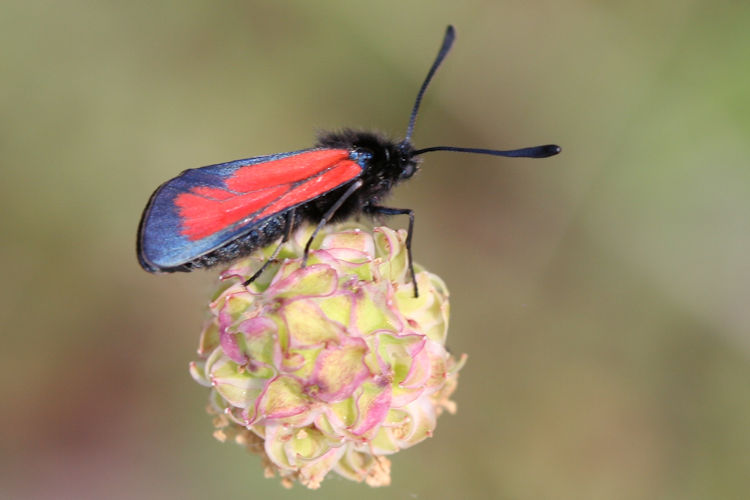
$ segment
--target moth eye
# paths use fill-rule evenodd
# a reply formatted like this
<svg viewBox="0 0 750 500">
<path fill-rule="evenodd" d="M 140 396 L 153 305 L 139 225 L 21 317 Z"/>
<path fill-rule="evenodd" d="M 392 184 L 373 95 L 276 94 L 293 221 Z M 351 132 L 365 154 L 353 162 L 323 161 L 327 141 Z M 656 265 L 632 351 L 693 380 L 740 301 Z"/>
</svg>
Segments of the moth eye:
<svg viewBox="0 0 750 500">
<path fill-rule="evenodd" d="M 413 176 L 416 171 L 416 168 L 414 164 L 408 161 L 405 165 L 403 170 L 401 174 L 401 177 L 405 179 L 410 177 Z"/>
</svg>

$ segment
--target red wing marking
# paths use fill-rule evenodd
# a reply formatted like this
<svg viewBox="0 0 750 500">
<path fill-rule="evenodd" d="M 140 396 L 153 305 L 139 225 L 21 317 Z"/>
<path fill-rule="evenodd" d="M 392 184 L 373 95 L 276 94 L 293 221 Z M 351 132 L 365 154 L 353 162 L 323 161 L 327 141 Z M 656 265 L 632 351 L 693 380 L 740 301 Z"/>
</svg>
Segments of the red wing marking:
<svg viewBox="0 0 750 500">
<path fill-rule="evenodd" d="M 295 187 L 276 201 L 272 203 L 261 212 L 255 219 L 259 219 L 312 199 L 345 183 L 354 179 L 362 172 L 362 167 L 355 162 L 350 160 L 346 160 L 338 163 L 323 174 L 315 177 Z"/>
<path fill-rule="evenodd" d="M 238 192 L 248 192 L 284 184 L 290 184 L 310 178 L 337 163 L 348 158 L 349 151 L 341 149 L 329 149 L 309 152 L 263 163 L 241 167 L 230 177 L 226 181 L 227 189 Z"/>
<path fill-rule="evenodd" d="M 357 163 L 347 159 L 349 154 L 346 150 L 333 149 L 307 152 L 277 160 L 241 167 L 224 181 L 228 189 L 203 185 L 196 186 L 175 196 L 174 201 L 182 221 L 181 233 L 192 241 L 207 237 L 249 217 L 248 223 L 259 220 L 310 200 L 356 178 L 363 170 Z"/>
<path fill-rule="evenodd" d="M 229 193 L 232 197 L 225 197 L 213 196 L 208 198 L 201 194 L 187 193 L 182 193 L 175 198 L 175 204 L 179 209 L 179 213 L 183 223 L 182 234 L 194 241 L 211 235 L 267 206 L 290 189 L 289 185 L 271 186 L 266 189 L 238 195 L 218 188 L 210 188 L 222 193 Z"/>
</svg>

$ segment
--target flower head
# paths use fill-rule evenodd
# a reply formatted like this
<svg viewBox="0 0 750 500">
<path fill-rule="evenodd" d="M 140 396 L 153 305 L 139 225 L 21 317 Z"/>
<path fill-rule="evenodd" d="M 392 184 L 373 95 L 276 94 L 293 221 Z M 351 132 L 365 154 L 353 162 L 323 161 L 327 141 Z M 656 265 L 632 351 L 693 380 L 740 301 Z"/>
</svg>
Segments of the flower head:
<svg viewBox="0 0 750 500">
<path fill-rule="evenodd" d="M 279 475 L 286 486 L 294 480 L 315 489 L 329 471 L 375 486 L 390 484 L 390 463 L 385 457 L 433 435 L 437 416 L 445 409 L 453 411 L 455 406 L 448 398 L 456 387 L 457 373 L 465 358 L 457 361 L 444 349 L 449 315 L 448 292 L 440 278 L 416 266 L 420 297 L 414 298 L 405 244 L 405 232 L 379 227 L 370 233 L 356 226 L 316 237 L 306 266 L 302 267 L 302 254 L 310 229 L 298 230 L 283 248 L 278 261 L 246 289 L 242 284 L 267 257 L 269 248 L 233 265 L 221 275 L 223 282 L 210 306 L 210 318 L 202 332 L 198 352 L 200 359 L 191 364 L 191 373 L 197 382 L 211 388 L 210 405 L 218 440 L 232 439 L 264 457 L 267 476 Z"/>
</svg>

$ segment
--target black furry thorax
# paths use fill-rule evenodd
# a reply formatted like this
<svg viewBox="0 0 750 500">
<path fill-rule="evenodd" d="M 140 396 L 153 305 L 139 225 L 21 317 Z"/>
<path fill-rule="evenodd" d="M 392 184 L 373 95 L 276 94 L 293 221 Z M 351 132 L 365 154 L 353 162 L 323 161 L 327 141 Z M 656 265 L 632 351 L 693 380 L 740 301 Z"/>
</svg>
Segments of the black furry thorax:
<svg viewBox="0 0 750 500">
<path fill-rule="evenodd" d="M 413 155 L 414 148 L 410 142 L 406 141 L 397 142 L 381 134 L 350 129 L 344 129 L 340 131 L 321 133 L 315 147 L 326 148 L 345 149 L 350 151 L 351 158 L 359 163 L 364 169 L 362 176 L 364 183 L 388 181 L 388 189 L 395 183 L 412 177 L 418 168 L 418 158 Z"/>
</svg>

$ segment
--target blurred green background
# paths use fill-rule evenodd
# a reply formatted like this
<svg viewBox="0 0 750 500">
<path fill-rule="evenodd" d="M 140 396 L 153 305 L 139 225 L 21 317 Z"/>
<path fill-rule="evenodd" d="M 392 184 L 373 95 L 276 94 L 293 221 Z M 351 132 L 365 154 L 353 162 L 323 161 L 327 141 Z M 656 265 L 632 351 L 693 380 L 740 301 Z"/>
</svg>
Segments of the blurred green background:
<svg viewBox="0 0 750 500">
<path fill-rule="evenodd" d="M 123 2 L 6 0 L 0 8 L 1 119 L 0 254 L 4 263 L 0 288 L 1 356 L 0 496 L 4 498 L 301 498 L 712 499 L 746 498 L 750 487 L 750 215 L 750 3 L 725 1 L 551 2 L 472 1 L 456 2 Z M 417 147 L 445 144 L 507 148 L 557 142 L 564 154 L 549 160 L 501 159 L 448 153 L 428 155 L 419 176 L 397 190 L 391 204 L 416 209 L 415 258 L 447 281 L 452 293 L 451 350 L 470 354 L 457 391 L 458 415 L 442 415 L 434 438 L 393 457 L 393 486 L 376 490 L 331 475 L 320 492 L 281 489 L 277 481 L 263 479 L 260 461 L 235 445 L 216 443 L 205 407 L 207 393 L 187 373 L 216 271 L 154 277 L 138 268 L 133 248 L 139 215 L 154 187 L 186 168 L 311 146 L 315 131 L 350 125 L 403 134 L 412 102 L 448 23 L 456 25 L 458 41 L 426 96 L 414 138 Z"/>
</svg>

